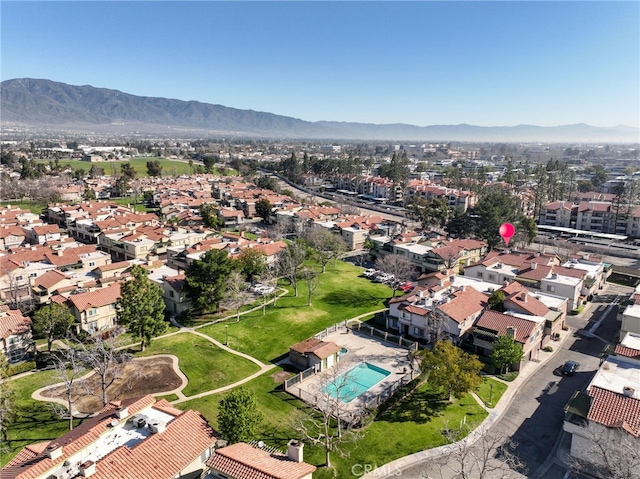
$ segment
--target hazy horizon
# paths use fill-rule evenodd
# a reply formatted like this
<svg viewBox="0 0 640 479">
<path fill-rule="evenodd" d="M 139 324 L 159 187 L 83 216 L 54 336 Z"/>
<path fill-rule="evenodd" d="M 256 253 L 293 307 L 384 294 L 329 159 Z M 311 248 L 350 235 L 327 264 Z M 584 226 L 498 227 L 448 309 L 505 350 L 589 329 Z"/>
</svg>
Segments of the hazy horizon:
<svg viewBox="0 0 640 479">
<path fill-rule="evenodd" d="M 554 126 L 585 123 L 597 127 L 640 126 L 640 5 L 636 2 L 131 2 L 40 2 L 6 1 L 2 3 L 2 79 L 35 78 L 115 90 L 134 95 L 192 100 L 241 109 L 267 112 L 312 121 L 356 122 L 381 124 L 510 126 L 521 125 Z"/>
</svg>

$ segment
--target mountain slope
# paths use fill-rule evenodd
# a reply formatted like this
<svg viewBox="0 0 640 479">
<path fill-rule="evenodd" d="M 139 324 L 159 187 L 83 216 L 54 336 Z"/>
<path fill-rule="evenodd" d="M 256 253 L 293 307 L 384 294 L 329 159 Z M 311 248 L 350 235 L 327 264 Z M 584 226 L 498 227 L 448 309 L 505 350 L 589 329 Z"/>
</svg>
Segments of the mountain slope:
<svg viewBox="0 0 640 479">
<path fill-rule="evenodd" d="M 3 123 L 16 123 L 32 127 L 88 129 L 107 133 L 115 131 L 125 132 L 137 130 L 167 134 L 167 129 L 214 134 L 265 137 L 426 141 L 582 141 L 637 142 L 640 136 L 637 128 L 624 127 L 598 128 L 583 124 L 554 127 L 541 127 L 526 125 L 511 127 L 482 127 L 470 125 L 438 125 L 422 127 L 404 124 L 383 125 L 326 121 L 311 122 L 270 113 L 238 109 L 195 101 L 137 96 L 114 90 L 89 86 L 74 86 L 49 80 L 27 79 L 2 81 L 0 93 L 0 110 Z"/>
</svg>

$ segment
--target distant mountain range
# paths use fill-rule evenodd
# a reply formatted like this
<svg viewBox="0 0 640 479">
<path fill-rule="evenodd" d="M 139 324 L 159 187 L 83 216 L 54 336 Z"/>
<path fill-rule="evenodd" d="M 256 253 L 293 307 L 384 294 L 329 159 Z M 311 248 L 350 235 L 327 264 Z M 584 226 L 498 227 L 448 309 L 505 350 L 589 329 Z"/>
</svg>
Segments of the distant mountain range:
<svg viewBox="0 0 640 479">
<path fill-rule="evenodd" d="M 0 117 L 4 128 L 13 127 L 45 128 L 56 131 L 91 131 L 97 133 L 154 133 L 166 136 L 181 137 L 216 135 L 243 137 L 306 139 L 418 141 L 522 142 L 636 143 L 640 141 L 640 129 L 632 127 L 619 126 L 604 128 L 581 124 L 546 127 L 529 125 L 484 127 L 465 124 L 455 125 L 437 125 L 421 127 L 407 124 L 371 124 L 328 121 L 310 122 L 271 113 L 237 109 L 220 105 L 155 97 L 142 97 L 108 89 L 89 86 L 76 86 L 42 79 L 15 79 L 2 82 L 0 88 Z"/>
</svg>

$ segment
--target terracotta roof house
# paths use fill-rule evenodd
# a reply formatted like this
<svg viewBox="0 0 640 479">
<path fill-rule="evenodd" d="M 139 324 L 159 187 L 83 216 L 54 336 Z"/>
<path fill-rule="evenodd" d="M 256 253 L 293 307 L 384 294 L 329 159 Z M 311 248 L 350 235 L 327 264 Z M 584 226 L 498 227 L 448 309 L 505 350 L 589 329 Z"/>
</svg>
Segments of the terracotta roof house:
<svg viewBox="0 0 640 479">
<path fill-rule="evenodd" d="M 165 400 L 156 400 L 150 395 L 110 403 L 92 418 L 88 419 L 71 431 L 56 439 L 26 447 L 3 468 L 0 474 L 1 478 L 28 479 L 62 477 L 67 478 L 90 477 L 97 479 L 156 479 L 199 478 L 207 469 L 206 463 L 218 438 L 217 434 L 196 410 L 181 411 L 173 407 Z"/>
<path fill-rule="evenodd" d="M 238 443 L 216 450 L 208 460 L 206 465 L 211 469 L 204 479 L 232 478 L 237 479 L 311 479 L 316 467 L 307 463 L 303 462 L 303 444 L 292 439 L 288 445 L 287 455 L 281 453 L 257 447 L 244 443 Z"/>
<path fill-rule="evenodd" d="M 78 328 L 86 331 L 92 334 L 102 330 L 107 330 L 116 326 L 117 311 L 116 310 L 116 303 L 120 296 L 120 282 L 114 282 L 108 286 L 93 291 L 81 292 L 69 295 L 66 302 L 75 318 Z"/>
<path fill-rule="evenodd" d="M 570 455 L 591 465 L 590 472 L 600 477 L 611 477 L 606 470 L 601 447 L 625 448 L 636 451 L 640 450 L 640 360 L 622 355 L 613 355 L 606 358 L 584 392 L 576 391 L 565 407 L 565 418 L 563 428 L 565 432 L 571 433 L 571 444 Z M 596 437 L 606 438 L 606 443 L 596 443 Z M 633 338 L 634 343 L 639 338 Z"/>
<path fill-rule="evenodd" d="M 498 337 L 508 335 L 513 337 L 515 341 L 521 344 L 523 349 L 523 359 L 519 364 L 512 364 L 512 368 L 518 370 L 524 362 L 537 359 L 544 334 L 545 318 L 536 316 L 514 313 L 507 314 L 492 310 L 486 310 L 478 319 L 471 332 L 472 342 L 477 354 L 489 356 L 493 348 L 493 343 Z"/>
<path fill-rule="evenodd" d="M 18 310 L 12 310 L 7 308 L 0 309 L 0 353 L 4 354 L 10 363 L 22 361 L 27 358 L 30 354 L 35 353 L 35 344 L 32 340 L 31 329 L 32 322 L 30 318 L 23 316 L 22 312 Z"/>
<path fill-rule="evenodd" d="M 315 338 L 311 338 L 294 345 L 290 347 L 289 356 L 290 361 L 296 366 L 304 370 L 314 367 L 320 372 L 331 367 L 339 361 L 339 354 L 341 347 L 332 342 L 326 342 Z"/>
</svg>

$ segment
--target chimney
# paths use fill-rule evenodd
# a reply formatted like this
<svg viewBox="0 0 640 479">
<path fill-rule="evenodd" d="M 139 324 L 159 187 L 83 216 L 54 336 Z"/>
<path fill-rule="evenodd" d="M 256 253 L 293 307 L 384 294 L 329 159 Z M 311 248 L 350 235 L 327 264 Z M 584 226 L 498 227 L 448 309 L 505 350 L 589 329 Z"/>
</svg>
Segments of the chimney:
<svg viewBox="0 0 640 479">
<path fill-rule="evenodd" d="M 94 461 L 88 460 L 83 463 L 79 466 L 80 472 L 83 477 L 89 477 L 95 473 L 96 471 L 96 465 Z"/>
<path fill-rule="evenodd" d="M 510 326 L 506 328 L 506 335 L 514 339 L 515 341 L 516 329 L 516 328 Z"/>
<path fill-rule="evenodd" d="M 633 397 L 635 392 L 635 389 L 631 387 L 626 386 L 624 387 L 623 388 L 623 395 L 626 397 Z"/>
<path fill-rule="evenodd" d="M 531 270 L 536 270 L 537 266 L 537 263 L 535 262 L 531 262 L 530 266 Z"/>
<path fill-rule="evenodd" d="M 523 302 L 527 302 L 527 298 L 528 294 L 526 292 L 522 292 L 520 296 L 520 298 Z"/>
<path fill-rule="evenodd" d="M 115 409 L 115 413 L 118 418 L 119 419 L 123 419 L 129 415 L 128 408 L 126 407 L 119 407 Z"/>
<path fill-rule="evenodd" d="M 153 423 L 149 424 L 149 428 L 153 434 L 159 434 L 163 433 L 166 429 L 166 423 L 162 421 L 154 421 Z"/>
<path fill-rule="evenodd" d="M 304 444 L 301 442 L 293 439 L 288 442 L 287 447 L 287 457 L 291 460 L 295 462 L 299 463 L 303 462 L 303 448 Z"/>
<path fill-rule="evenodd" d="M 54 460 L 57 459 L 62 456 L 63 452 L 63 447 L 60 445 L 56 443 L 51 443 L 47 448 L 47 455 L 50 459 Z"/>
</svg>

